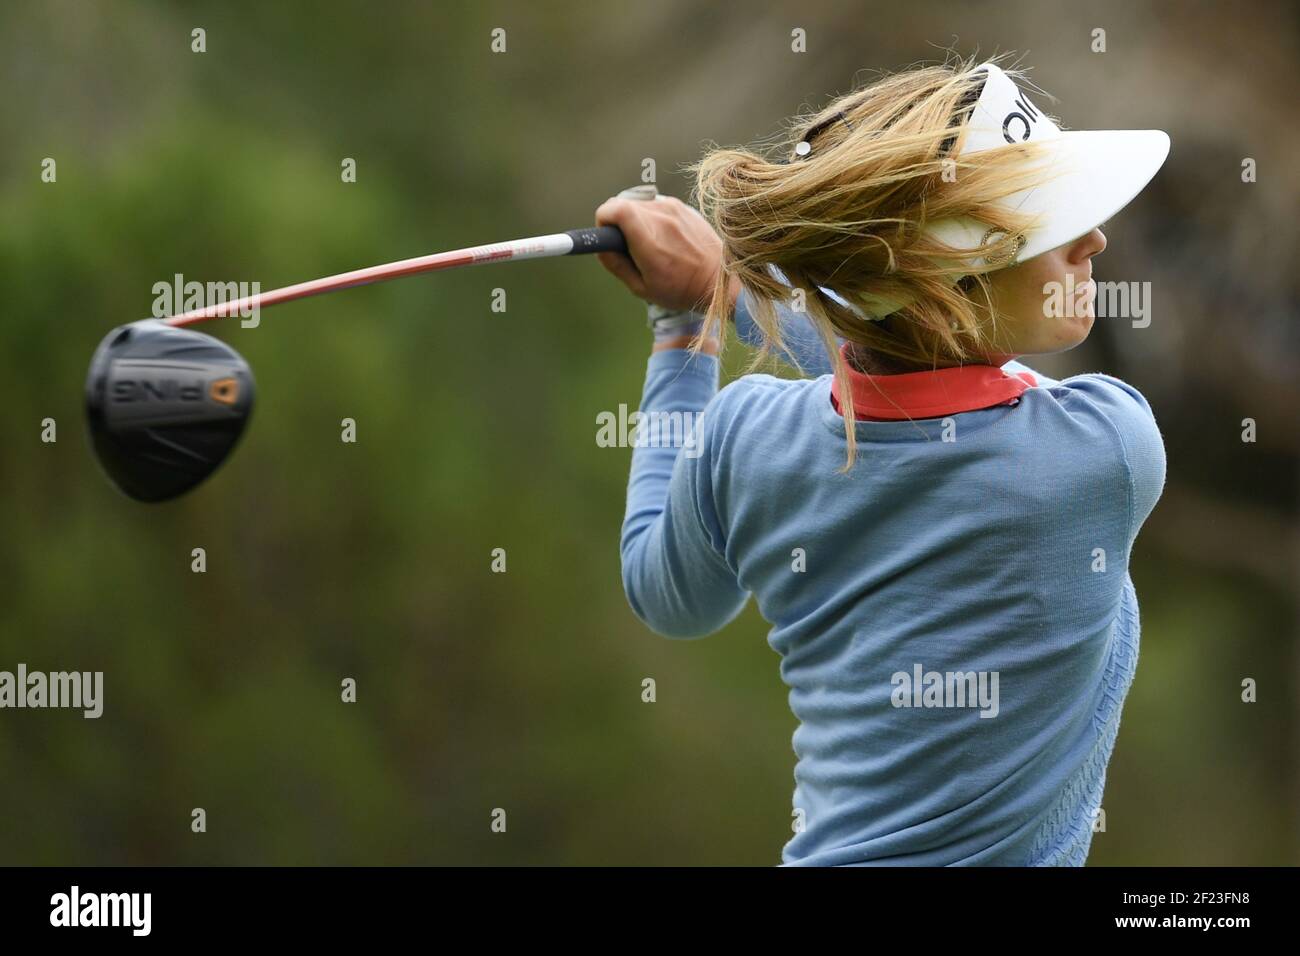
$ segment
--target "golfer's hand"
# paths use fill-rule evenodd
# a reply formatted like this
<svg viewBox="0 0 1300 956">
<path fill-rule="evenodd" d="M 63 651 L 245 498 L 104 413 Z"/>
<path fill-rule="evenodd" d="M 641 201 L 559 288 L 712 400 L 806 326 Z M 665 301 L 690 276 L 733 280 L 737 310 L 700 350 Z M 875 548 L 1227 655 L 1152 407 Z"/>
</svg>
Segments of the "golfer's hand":
<svg viewBox="0 0 1300 956">
<path fill-rule="evenodd" d="M 596 256 L 603 266 L 623 282 L 634 294 L 647 301 L 675 311 L 706 311 L 713 296 L 722 259 L 722 241 L 699 212 L 676 198 L 661 195 L 652 202 L 611 197 L 596 210 L 596 225 L 618 225 L 627 240 L 630 258 L 618 253 L 601 253 Z M 731 304 L 735 302 L 740 289 L 739 281 L 733 278 L 730 289 Z"/>
</svg>

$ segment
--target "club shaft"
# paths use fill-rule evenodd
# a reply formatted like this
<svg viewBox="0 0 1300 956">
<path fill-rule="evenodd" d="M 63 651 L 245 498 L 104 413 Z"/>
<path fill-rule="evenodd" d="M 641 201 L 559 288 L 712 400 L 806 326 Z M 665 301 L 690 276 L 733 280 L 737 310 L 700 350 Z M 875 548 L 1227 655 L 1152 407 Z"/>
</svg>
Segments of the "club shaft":
<svg viewBox="0 0 1300 956">
<path fill-rule="evenodd" d="M 620 230 L 607 226 L 583 229 L 443 252 L 364 268 L 300 283 L 182 313 L 163 320 L 170 326 L 183 327 L 218 318 L 250 313 L 268 306 L 340 290 L 418 274 L 486 263 L 611 251 L 626 252 L 626 245 Z"/>
</svg>

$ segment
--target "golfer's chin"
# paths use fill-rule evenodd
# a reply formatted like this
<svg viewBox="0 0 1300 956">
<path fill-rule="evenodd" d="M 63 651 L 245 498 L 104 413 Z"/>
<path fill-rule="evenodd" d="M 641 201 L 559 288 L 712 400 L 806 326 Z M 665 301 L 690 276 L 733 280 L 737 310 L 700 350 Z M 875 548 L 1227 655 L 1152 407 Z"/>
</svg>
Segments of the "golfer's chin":
<svg viewBox="0 0 1300 956">
<path fill-rule="evenodd" d="M 1049 354 L 1067 351 L 1083 343 L 1090 333 L 1095 320 L 1091 300 L 1078 303 L 1072 315 L 1048 318 L 1039 316 L 1017 329 L 1012 329 L 1006 339 L 999 343 L 1001 347 L 987 356 L 984 361 L 1000 366 L 1016 357 Z"/>
<path fill-rule="evenodd" d="M 1090 303 L 1085 309 L 1081 309 L 1078 314 L 1061 319 L 1056 332 L 1056 341 L 1052 351 L 1065 351 L 1073 348 L 1084 342 L 1090 333 L 1095 320 Z"/>
</svg>

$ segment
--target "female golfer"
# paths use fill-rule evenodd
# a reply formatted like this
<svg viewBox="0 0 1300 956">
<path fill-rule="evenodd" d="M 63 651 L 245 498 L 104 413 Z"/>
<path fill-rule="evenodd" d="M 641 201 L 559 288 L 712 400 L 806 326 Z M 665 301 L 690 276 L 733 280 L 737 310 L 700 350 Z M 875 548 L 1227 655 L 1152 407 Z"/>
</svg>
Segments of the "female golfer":
<svg viewBox="0 0 1300 956">
<path fill-rule="evenodd" d="M 649 628 L 672 638 L 707 636 L 734 618 L 752 594 L 766 620 L 797 719 L 793 837 L 782 851 L 787 864 L 1082 865 L 1088 853 L 1125 696 L 1136 669 L 1140 619 L 1127 564 L 1136 535 L 1161 493 L 1166 468 L 1162 441 L 1149 405 L 1135 389 L 1104 373 L 1051 380 L 1014 359 L 1069 349 L 1084 340 L 1094 323 L 1092 260 L 1107 244 L 1098 226 L 1130 202 L 1164 162 L 1170 142 L 1160 131 L 1062 132 L 998 63 L 954 62 L 895 74 L 838 99 L 809 121 L 793 124 L 789 146 L 771 159 L 747 150 L 713 149 L 696 167 L 698 212 L 675 200 L 606 202 L 596 216 L 627 234 L 631 258 L 605 254 L 601 262 L 643 299 L 682 313 L 709 305 L 703 321 L 660 321 L 641 401 L 642 422 L 688 422 L 634 448 L 621 544 L 624 587 L 632 609 Z M 799 380 L 749 374 L 717 391 L 719 330 L 733 316 L 741 337 L 771 349 L 819 377 Z"/>
</svg>

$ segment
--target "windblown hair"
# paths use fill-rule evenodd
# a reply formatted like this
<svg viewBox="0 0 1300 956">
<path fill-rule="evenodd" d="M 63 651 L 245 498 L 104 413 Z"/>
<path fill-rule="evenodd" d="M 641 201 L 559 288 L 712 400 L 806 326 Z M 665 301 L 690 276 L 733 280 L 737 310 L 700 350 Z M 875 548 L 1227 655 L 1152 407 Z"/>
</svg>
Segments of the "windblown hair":
<svg viewBox="0 0 1300 956">
<path fill-rule="evenodd" d="M 716 147 L 688 169 L 696 175 L 695 203 L 723 240 L 723 265 L 707 315 L 706 332 L 718 330 L 732 311 L 727 291 L 734 275 L 748 293 L 751 313 L 765 340 L 756 364 L 775 350 L 786 351 L 774 305 L 802 294 L 803 307 L 828 350 L 837 380 L 848 445 L 846 472 L 856 459 L 853 399 L 836 335 L 846 340 L 857 364 L 870 363 L 873 370 L 909 371 L 983 361 L 990 348 L 997 318 L 986 274 L 1016 256 L 1021 234 L 1033 222 L 994 203 L 1041 181 L 1047 173 L 1040 148 L 1029 142 L 958 158 L 966 133 L 965 125 L 985 79 L 972 59 L 903 71 L 836 98 L 815 115 L 789 121 L 784 139 L 767 151 Z M 973 250 L 956 250 L 923 233 L 927 223 L 965 216 L 989 225 L 984 244 Z M 824 287 L 873 316 L 889 311 L 887 319 L 868 322 L 823 292 Z M 807 141 L 809 155 L 798 156 L 795 145 Z"/>
</svg>

